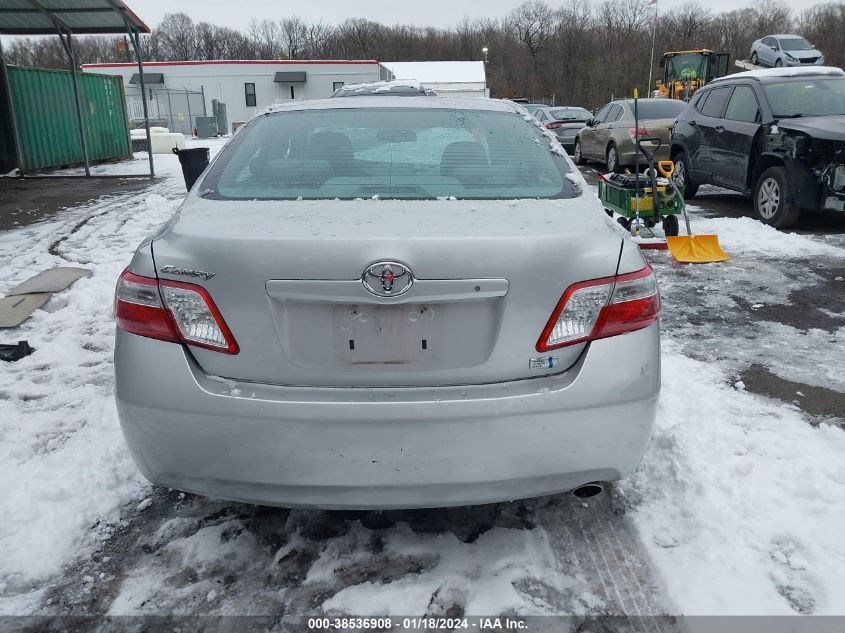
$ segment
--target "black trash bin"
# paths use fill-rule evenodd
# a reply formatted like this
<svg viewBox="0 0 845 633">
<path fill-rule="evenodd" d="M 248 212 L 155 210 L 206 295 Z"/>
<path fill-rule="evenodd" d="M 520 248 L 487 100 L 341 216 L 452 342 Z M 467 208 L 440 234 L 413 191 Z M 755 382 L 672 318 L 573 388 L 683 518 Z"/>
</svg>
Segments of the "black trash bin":
<svg viewBox="0 0 845 633">
<path fill-rule="evenodd" d="M 209 148 L 205 147 L 199 147 L 197 148 L 188 148 L 180 150 L 177 148 L 173 148 L 172 152 L 178 156 L 182 170 L 187 190 L 190 191 L 193 185 L 202 173 L 209 163 Z"/>
</svg>

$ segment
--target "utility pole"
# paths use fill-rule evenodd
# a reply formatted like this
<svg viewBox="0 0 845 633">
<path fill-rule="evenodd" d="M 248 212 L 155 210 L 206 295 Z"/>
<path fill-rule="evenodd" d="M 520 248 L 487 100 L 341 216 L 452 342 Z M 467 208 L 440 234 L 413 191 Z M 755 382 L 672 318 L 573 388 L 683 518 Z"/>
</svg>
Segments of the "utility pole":
<svg viewBox="0 0 845 633">
<path fill-rule="evenodd" d="M 647 90 L 647 96 L 650 97 L 652 93 L 652 82 L 653 66 L 656 34 L 657 18 L 657 0 L 651 0 L 649 4 L 654 6 L 654 13 L 652 18 L 653 26 L 652 40 L 651 49 Z"/>
</svg>

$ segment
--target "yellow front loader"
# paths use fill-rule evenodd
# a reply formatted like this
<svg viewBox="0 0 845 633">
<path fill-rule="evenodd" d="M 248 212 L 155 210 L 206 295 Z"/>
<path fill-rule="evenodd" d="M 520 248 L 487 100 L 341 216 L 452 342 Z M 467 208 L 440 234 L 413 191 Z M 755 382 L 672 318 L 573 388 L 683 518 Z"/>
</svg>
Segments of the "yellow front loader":
<svg viewBox="0 0 845 633">
<path fill-rule="evenodd" d="M 663 70 L 663 78 L 657 81 L 657 96 L 688 101 L 698 89 L 714 78 L 726 75 L 728 71 L 728 54 L 719 54 L 707 49 L 666 52 L 661 57 L 660 66 Z"/>
</svg>

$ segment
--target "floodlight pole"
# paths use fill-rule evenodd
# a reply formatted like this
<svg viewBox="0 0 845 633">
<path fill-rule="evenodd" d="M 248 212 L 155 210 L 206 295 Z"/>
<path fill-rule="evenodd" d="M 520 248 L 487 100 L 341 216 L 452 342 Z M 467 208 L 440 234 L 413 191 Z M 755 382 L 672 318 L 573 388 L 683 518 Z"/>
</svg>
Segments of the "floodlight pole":
<svg viewBox="0 0 845 633">
<path fill-rule="evenodd" d="M 90 166 L 86 140 L 85 135 L 80 93 L 78 83 L 77 70 L 75 58 L 73 51 L 71 35 L 70 31 L 64 31 L 60 28 L 57 28 L 58 33 L 68 57 L 76 106 L 76 114 L 85 169 L 85 175 L 90 177 Z"/>
</svg>

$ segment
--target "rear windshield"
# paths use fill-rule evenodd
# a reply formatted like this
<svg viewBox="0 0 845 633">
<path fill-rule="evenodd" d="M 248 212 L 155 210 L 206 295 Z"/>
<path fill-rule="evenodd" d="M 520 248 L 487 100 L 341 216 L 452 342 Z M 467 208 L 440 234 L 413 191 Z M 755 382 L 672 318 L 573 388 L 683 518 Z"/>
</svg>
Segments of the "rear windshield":
<svg viewBox="0 0 845 633">
<path fill-rule="evenodd" d="M 228 144 L 203 180 L 201 196 L 224 199 L 340 199 L 363 198 L 424 199 L 446 197 L 469 199 L 555 198 L 577 196 L 576 188 L 564 177 L 569 163 L 551 151 L 550 144 L 539 129 L 516 113 L 420 108 L 358 108 L 354 109 L 328 109 L 270 113 L 254 120 Z"/>
<path fill-rule="evenodd" d="M 774 118 L 796 117 L 803 116 L 819 116 L 845 114 L 845 77 L 831 78 L 819 77 L 764 84 L 763 88 Z"/>
<path fill-rule="evenodd" d="M 581 121 L 587 121 L 593 116 L 589 111 L 583 108 L 565 108 L 563 109 L 556 109 L 550 111 L 551 116 L 557 120 L 566 121 L 566 120 Z"/>
<path fill-rule="evenodd" d="M 653 119 L 675 118 L 684 110 L 687 104 L 683 101 L 671 99 L 660 100 L 656 99 L 653 100 L 643 100 L 638 103 L 639 118 L 644 120 Z M 633 101 L 629 104 L 633 112 Z"/>
</svg>

